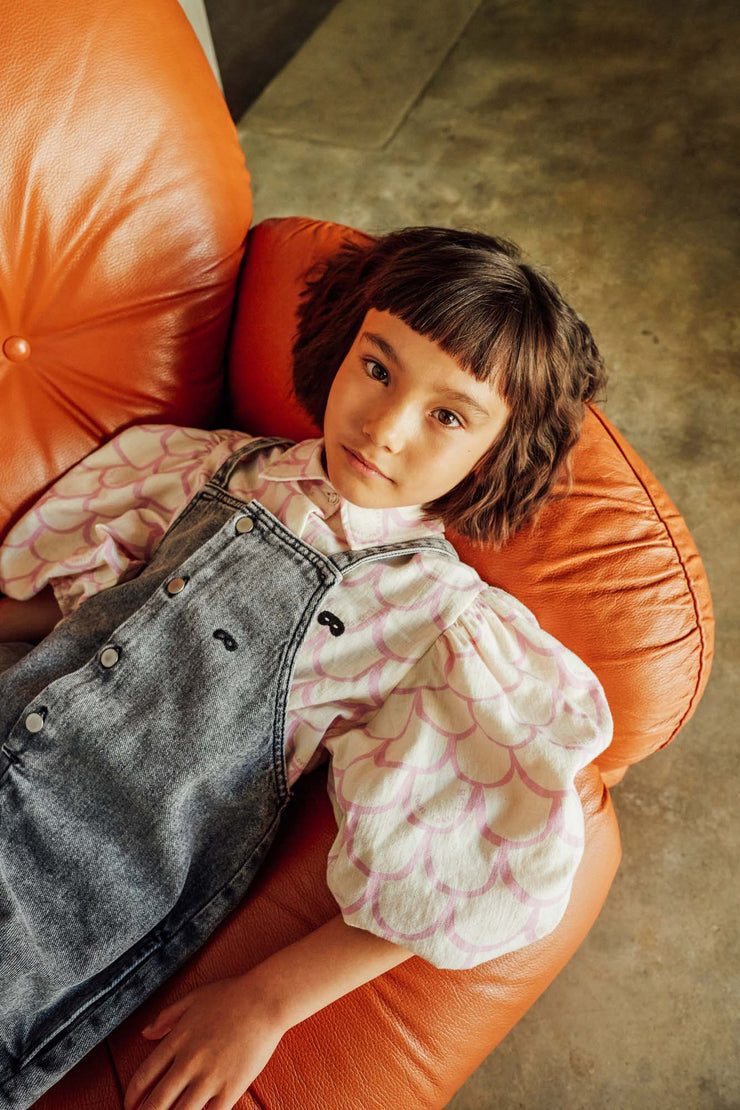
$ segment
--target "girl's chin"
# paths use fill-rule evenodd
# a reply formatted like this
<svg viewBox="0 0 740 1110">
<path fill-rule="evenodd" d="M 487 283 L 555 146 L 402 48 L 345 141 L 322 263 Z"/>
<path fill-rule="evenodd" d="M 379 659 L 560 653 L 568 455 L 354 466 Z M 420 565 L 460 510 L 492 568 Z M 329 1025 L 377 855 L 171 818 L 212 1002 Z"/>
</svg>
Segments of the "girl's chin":
<svg viewBox="0 0 740 1110">
<path fill-rule="evenodd" d="M 342 476 L 336 476 L 336 481 L 329 471 L 329 479 L 333 487 L 343 500 L 358 508 L 369 509 L 386 509 L 398 507 L 396 500 L 387 495 L 383 496 L 380 492 L 365 489 L 362 481 L 343 480 Z"/>
<path fill-rule="evenodd" d="M 403 507 L 395 484 L 381 477 L 375 477 L 352 465 L 341 446 L 335 459 L 332 451 L 328 453 L 333 457 L 328 457 L 325 449 L 322 458 L 324 469 L 333 487 L 342 498 L 356 507 L 375 510 Z"/>
<path fill-rule="evenodd" d="M 358 508 L 369 509 L 385 509 L 396 507 L 396 502 L 387 497 L 375 496 L 351 483 L 333 483 L 332 484 L 343 500 Z"/>
</svg>

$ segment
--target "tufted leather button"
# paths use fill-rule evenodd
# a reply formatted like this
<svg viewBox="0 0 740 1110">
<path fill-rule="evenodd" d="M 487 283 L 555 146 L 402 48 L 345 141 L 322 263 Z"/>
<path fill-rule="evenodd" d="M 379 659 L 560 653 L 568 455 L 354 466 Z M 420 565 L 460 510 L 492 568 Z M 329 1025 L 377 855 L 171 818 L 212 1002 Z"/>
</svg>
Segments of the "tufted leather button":
<svg viewBox="0 0 740 1110">
<path fill-rule="evenodd" d="M 114 647 L 106 647 L 100 654 L 99 658 L 102 666 L 107 669 L 111 668 L 116 665 L 120 657 L 120 653 L 118 649 Z"/>
<path fill-rule="evenodd" d="M 175 577 L 167 583 L 166 588 L 167 593 L 172 596 L 177 594 L 185 588 L 186 580 L 180 577 Z"/>
<path fill-rule="evenodd" d="M 254 526 L 254 520 L 249 516 L 242 516 L 236 523 L 236 532 L 242 534 L 251 532 Z"/>
<path fill-rule="evenodd" d="M 30 357 L 31 351 L 30 343 L 23 337 L 14 335 L 7 338 L 3 345 L 3 353 L 11 362 L 21 362 L 25 361 Z"/>
</svg>

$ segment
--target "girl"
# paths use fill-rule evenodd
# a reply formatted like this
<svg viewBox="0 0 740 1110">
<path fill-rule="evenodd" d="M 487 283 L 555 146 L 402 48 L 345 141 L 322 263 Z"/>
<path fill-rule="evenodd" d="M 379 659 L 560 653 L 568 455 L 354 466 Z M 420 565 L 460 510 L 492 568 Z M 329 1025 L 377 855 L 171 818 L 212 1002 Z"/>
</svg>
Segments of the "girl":
<svg viewBox="0 0 740 1110">
<path fill-rule="evenodd" d="M 540 628 L 530 612 L 458 560 L 443 527 L 498 545 L 541 510 L 578 437 L 585 406 L 604 382 L 603 366 L 589 331 L 545 276 L 520 262 L 515 247 L 501 239 L 435 228 L 413 228 L 342 250 L 309 277 L 295 343 L 294 390 L 324 436 L 294 444 L 244 434 L 150 425 L 128 428 L 64 475 L 12 530 L 0 551 L 1 727 L 0 934 L 0 1093 L 10 1110 L 27 1107 L 192 954 L 242 898 L 266 853 L 297 777 L 329 757 L 328 787 L 339 830 L 328 859 L 327 878 L 340 912 L 328 924 L 243 975 L 195 990 L 161 1013 L 143 1035 L 159 1042 L 127 1087 L 125 1110 L 228 1110 L 256 1077 L 289 1027 L 415 953 L 441 968 L 469 968 L 544 937 L 562 918 L 582 851 L 583 819 L 573 777 L 610 743 L 611 720 L 600 684 L 584 664 Z"/>
</svg>

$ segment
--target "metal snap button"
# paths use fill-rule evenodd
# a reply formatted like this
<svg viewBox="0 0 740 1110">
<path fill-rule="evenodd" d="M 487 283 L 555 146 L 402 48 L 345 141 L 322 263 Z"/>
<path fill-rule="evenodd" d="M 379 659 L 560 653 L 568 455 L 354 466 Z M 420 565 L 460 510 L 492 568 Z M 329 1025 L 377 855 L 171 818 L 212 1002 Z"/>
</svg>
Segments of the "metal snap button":
<svg viewBox="0 0 740 1110">
<path fill-rule="evenodd" d="M 44 717 L 40 714 L 36 712 L 31 712 L 26 718 L 24 723 L 27 730 L 31 733 L 38 733 L 44 728 Z"/>
<path fill-rule="evenodd" d="M 236 532 L 242 534 L 251 532 L 254 526 L 254 522 L 251 516 L 247 515 L 240 517 L 236 524 Z"/>
<path fill-rule="evenodd" d="M 166 591 L 169 595 L 174 596 L 183 590 L 186 584 L 186 580 L 180 577 L 175 577 L 166 584 Z"/>
<path fill-rule="evenodd" d="M 99 659 L 102 666 L 108 669 L 116 665 L 120 657 L 120 653 L 118 649 L 114 647 L 108 647 L 101 652 Z"/>
</svg>

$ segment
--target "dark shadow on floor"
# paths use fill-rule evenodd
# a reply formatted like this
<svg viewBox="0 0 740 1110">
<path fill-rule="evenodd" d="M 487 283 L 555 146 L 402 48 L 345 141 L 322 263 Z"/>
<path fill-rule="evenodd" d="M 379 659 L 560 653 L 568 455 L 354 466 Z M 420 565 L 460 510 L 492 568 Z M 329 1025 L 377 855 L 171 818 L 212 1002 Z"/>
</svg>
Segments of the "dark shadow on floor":
<svg viewBox="0 0 740 1110">
<path fill-rule="evenodd" d="M 226 100 L 233 119 L 237 121 L 276 74 L 280 71 L 336 4 L 339 0 L 205 0 L 213 40 L 221 74 Z"/>
</svg>

